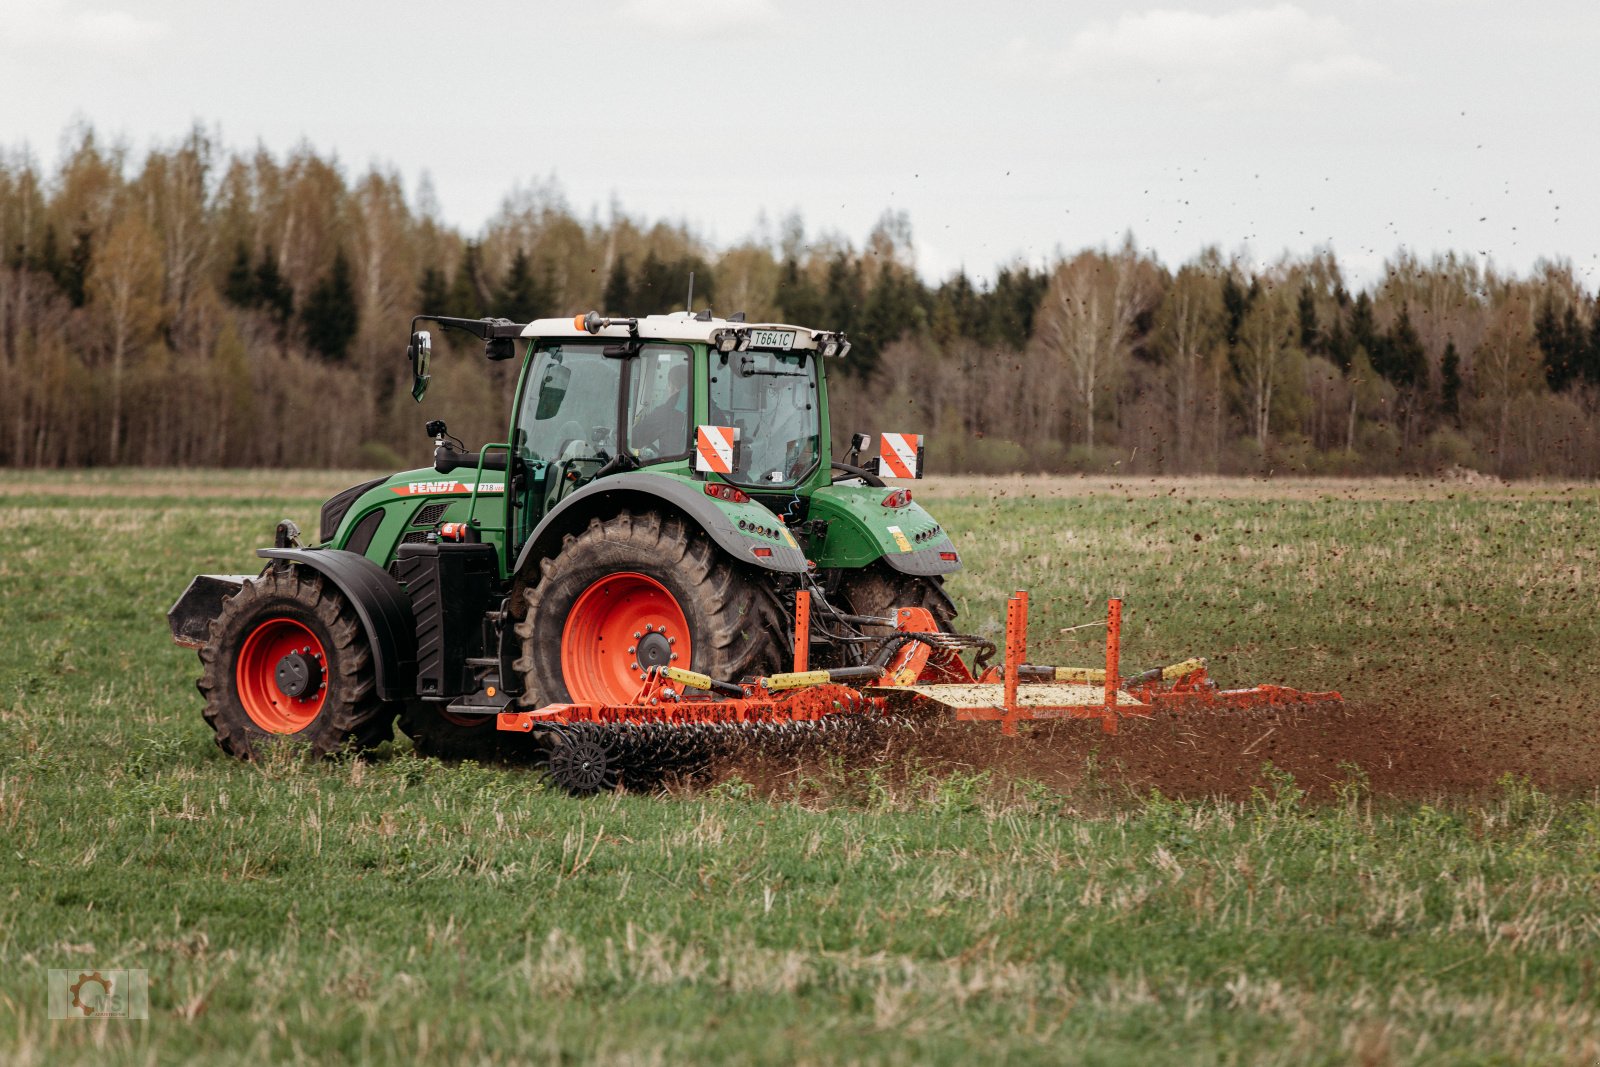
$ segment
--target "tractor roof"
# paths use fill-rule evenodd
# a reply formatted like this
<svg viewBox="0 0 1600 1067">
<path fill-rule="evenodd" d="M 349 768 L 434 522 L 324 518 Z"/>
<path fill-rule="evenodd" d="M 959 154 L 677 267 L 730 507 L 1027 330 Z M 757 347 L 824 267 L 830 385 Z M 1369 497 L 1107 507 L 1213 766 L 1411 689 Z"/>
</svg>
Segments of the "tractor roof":
<svg viewBox="0 0 1600 1067">
<path fill-rule="evenodd" d="M 647 340 L 708 343 L 727 330 L 739 332 L 770 331 L 793 332 L 792 344 L 781 346 L 793 350 L 813 350 L 823 347 L 830 340 L 843 341 L 843 334 L 782 323 L 755 323 L 717 317 L 700 317 L 686 311 L 644 316 L 633 320 L 618 318 L 600 321 L 606 323 L 592 332 L 584 327 L 584 316 L 538 319 L 528 323 L 522 329 L 521 336 L 525 338 L 581 338 L 598 337 L 622 340 L 632 337 Z M 630 323 L 636 323 L 636 333 L 630 329 Z"/>
</svg>

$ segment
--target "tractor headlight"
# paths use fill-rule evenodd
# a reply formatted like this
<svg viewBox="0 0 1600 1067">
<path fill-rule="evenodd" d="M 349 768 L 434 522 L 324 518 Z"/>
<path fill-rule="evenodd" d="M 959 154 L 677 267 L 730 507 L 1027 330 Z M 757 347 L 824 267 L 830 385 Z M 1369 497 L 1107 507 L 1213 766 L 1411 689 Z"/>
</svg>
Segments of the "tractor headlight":
<svg viewBox="0 0 1600 1067">
<path fill-rule="evenodd" d="M 741 352 L 747 351 L 750 347 L 752 338 L 748 330 L 737 334 L 737 350 Z"/>
<path fill-rule="evenodd" d="M 824 358 L 831 358 L 837 355 L 839 348 L 839 341 L 835 338 L 829 338 L 819 344 L 819 353 Z"/>
<path fill-rule="evenodd" d="M 738 342 L 738 336 L 732 331 L 721 331 L 715 339 L 715 345 L 717 352 L 725 354 L 733 352 Z"/>
</svg>

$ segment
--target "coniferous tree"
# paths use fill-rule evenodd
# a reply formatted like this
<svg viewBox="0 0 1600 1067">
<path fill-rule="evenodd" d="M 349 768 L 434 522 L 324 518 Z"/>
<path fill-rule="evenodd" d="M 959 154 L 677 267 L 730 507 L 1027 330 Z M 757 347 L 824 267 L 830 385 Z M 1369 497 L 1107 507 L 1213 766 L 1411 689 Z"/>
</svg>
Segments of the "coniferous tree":
<svg viewBox="0 0 1600 1067">
<path fill-rule="evenodd" d="M 92 265 L 92 248 L 93 232 L 87 225 L 77 230 L 72 247 L 57 279 L 60 287 L 74 307 L 83 307 L 86 301 L 86 284 Z"/>
<path fill-rule="evenodd" d="M 517 322 L 528 322 L 549 312 L 550 295 L 538 276 L 529 256 L 524 249 L 519 248 L 506 275 L 493 297 L 493 314 L 509 318 Z"/>
<path fill-rule="evenodd" d="M 639 305 L 631 314 L 641 315 L 659 313 L 667 309 L 662 302 L 669 299 L 665 294 L 668 287 L 668 268 L 652 249 L 646 255 L 641 265 L 633 295 L 635 303 Z"/>
<path fill-rule="evenodd" d="M 61 270 L 61 261 L 56 230 L 53 225 L 46 225 L 37 251 L 29 259 L 29 266 L 34 270 L 45 275 L 58 282 Z"/>
<path fill-rule="evenodd" d="M 915 276 L 893 265 L 881 270 L 850 335 L 852 342 L 852 362 L 857 358 L 854 354 L 857 343 L 870 361 L 885 347 L 907 333 L 918 329 L 925 318 L 920 300 L 921 287 Z M 803 323 L 825 329 L 832 328 L 827 322 Z"/>
<path fill-rule="evenodd" d="M 486 289 L 483 283 L 480 244 L 468 240 L 465 245 L 462 260 L 451 283 L 448 305 L 450 315 L 465 318 L 480 318 L 493 313 L 488 304 Z"/>
<path fill-rule="evenodd" d="M 263 251 L 255 272 L 256 305 L 268 311 L 280 328 L 287 326 L 293 314 L 294 307 L 293 290 L 279 271 L 276 251 L 269 245 Z"/>
<path fill-rule="evenodd" d="M 1540 350 L 1547 382 L 1552 390 L 1559 391 L 1570 381 L 1573 369 L 1565 357 L 1556 312 L 1552 301 L 1547 300 L 1542 305 L 1535 320 L 1534 336 Z"/>
<path fill-rule="evenodd" d="M 359 313 L 349 264 L 341 248 L 336 254 L 329 272 L 312 290 L 300 313 L 308 346 L 332 362 L 343 361 L 359 326 Z"/>
<path fill-rule="evenodd" d="M 625 255 L 618 255 L 608 276 L 602 297 L 606 315 L 629 316 L 633 314 L 634 294 Z"/>
<path fill-rule="evenodd" d="M 252 307 L 257 303 L 256 275 L 251 263 L 249 249 L 242 240 L 236 245 L 235 253 L 224 282 L 223 295 L 227 300 L 239 307 Z"/>
<path fill-rule="evenodd" d="M 1048 283 L 1048 274 L 1024 266 L 1016 269 L 1003 268 L 998 272 L 993 289 L 985 295 L 985 312 L 980 339 L 992 344 L 1003 344 L 1019 350 L 1026 345 L 1033 332 L 1034 319 Z"/>
<path fill-rule="evenodd" d="M 443 271 L 433 263 L 429 263 L 424 269 L 419 284 L 418 298 L 420 312 L 426 314 L 445 314 L 449 307 L 450 291 L 447 279 Z"/>
<path fill-rule="evenodd" d="M 1454 421 L 1458 420 L 1460 411 L 1459 403 L 1460 393 L 1463 385 L 1460 368 L 1460 357 L 1453 340 L 1448 341 L 1441 361 L 1441 409 L 1444 415 Z"/>
<path fill-rule="evenodd" d="M 1314 291 L 1308 282 L 1301 286 L 1297 304 L 1297 312 L 1299 332 L 1299 344 L 1303 351 L 1314 354 L 1321 351 L 1320 336 Z"/>
<path fill-rule="evenodd" d="M 787 256 L 782 264 L 776 297 L 781 310 L 781 318 L 787 322 L 800 324 L 820 321 L 822 298 L 808 276 L 801 268 L 797 258 Z"/>
<path fill-rule="evenodd" d="M 1342 317 L 1336 314 L 1328 330 L 1325 346 L 1326 353 L 1331 362 L 1342 371 L 1349 373 L 1357 344 L 1346 330 Z"/>
<path fill-rule="evenodd" d="M 1399 315 L 1384 346 L 1387 362 L 1385 377 L 1401 388 L 1412 388 L 1426 384 L 1427 372 L 1426 355 L 1419 337 L 1410 317 L 1408 304 L 1402 303 Z"/>
<path fill-rule="evenodd" d="M 1563 314 L 1556 314 L 1554 299 L 1547 299 L 1542 305 L 1535 322 L 1534 336 L 1541 355 L 1546 381 L 1552 391 L 1560 391 L 1584 375 L 1587 361 L 1588 340 L 1572 303 L 1568 302 Z"/>
<path fill-rule="evenodd" d="M 1239 285 L 1232 272 L 1225 273 L 1221 294 L 1224 311 L 1224 338 L 1230 348 L 1239 344 L 1239 331 L 1256 289 L 1254 280 L 1249 291 Z"/>
<path fill-rule="evenodd" d="M 1349 322 L 1350 343 L 1366 351 L 1372 369 L 1378 376 L 1390 381 L 1395 381 L 1393 366 L 1389 349 L 1389 338 L 1378 329 L 1373 300 L 1367 292 L 1361 292 L 1352 304 Z"/>
<path fill-rule="evenodd" d="M 1592 385 L 1600 385 L 1600 300 L 1592 307 L 1590 335 L 1585 350 L 1583 373 L 1584 380 Z"/>
</svg>

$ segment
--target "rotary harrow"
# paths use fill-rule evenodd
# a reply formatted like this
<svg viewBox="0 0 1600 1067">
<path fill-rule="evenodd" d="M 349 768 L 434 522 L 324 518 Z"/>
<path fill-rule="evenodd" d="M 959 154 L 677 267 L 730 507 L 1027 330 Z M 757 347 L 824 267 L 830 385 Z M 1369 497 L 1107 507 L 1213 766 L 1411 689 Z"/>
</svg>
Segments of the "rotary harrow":
<svg viewBox="0 0 1600 1067">
<path fill-rule="evenodd" d="M 716 758 L 754 748 L 777 755 L 837 747 L 864 735 L 948 716 L 960 721 L 996 721 L 1002 734 L 1014 734 L 1021 722 L 1054 719 L 1093 719 L 1113 735 L 1123 719 L 1166 713 L 1219 712 L 1339 703 L 1339 692 L 1310 692 L 1274 685 L 1222 690 L 1209 678 L 1206 660 L 1193 658 L 1128 676 L 1120 675 L 1122 601 L 1108 600 L 1104 667 L 1065 667 L 1027 663 L 1028 593 L 1019 591 L 1008 600 L 1003 663 L 988 663 L 998 649 L 987 639 L 946 632 L 927 608 L 905 607 L 878 622 L 894 625 L 870 663 L 833 669 L 807 670 L 810 594 L 796 595 L 795 669 L 738 683 L 667 665 L 651 667 L 634 699 L 622 704 L 563 703 L 532 710 L 507 710 L 496 715 L 498 731 L 537 736 L 551 781 L 576 796 L 618 787 L 647 787 L 667 775 L 697 771 Z"/>
</svg>

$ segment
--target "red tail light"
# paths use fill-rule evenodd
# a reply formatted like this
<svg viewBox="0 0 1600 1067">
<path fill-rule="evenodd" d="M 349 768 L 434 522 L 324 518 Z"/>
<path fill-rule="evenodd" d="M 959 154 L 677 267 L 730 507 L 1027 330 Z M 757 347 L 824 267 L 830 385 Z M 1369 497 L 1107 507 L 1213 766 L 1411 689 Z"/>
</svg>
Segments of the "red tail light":
<svg viewBox="0 0 1600 1067">
<path fill-rule="evenodd" d="M 771 557 L 773 553 L 771 548 L 763 547 L 757 547 L 752 550 L 754 555 L 758 557 L 765 558 Z"/>
<path fill-rule="evenodd" d="M 912 500 L 912 494 L 910 489 L 901 488 L 892 492 L 882 500 L 882 506 L 889 508 L 902 508 L 908 506 Z"/>
<path fill-rule="evenodd" d="M 749 502 L 750 498 L 745 492 L 733 486 L 717 482 L 705 482 L 704 489 L 706 495 L 712 496 L 730 503 L 740 504 Z"/>
<path fill-rule="evenodd" d="M 959 557 L 958 553 L 949 551 L 941 551 L 939 554 L 941 561 L 954 562 L 959 562 Z"/>
</svg>

